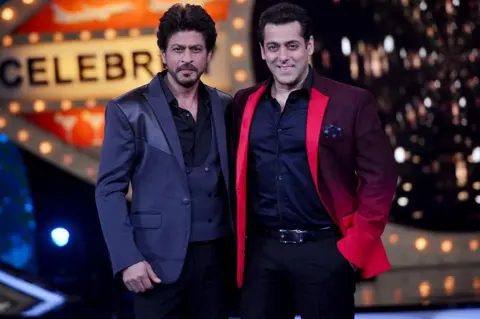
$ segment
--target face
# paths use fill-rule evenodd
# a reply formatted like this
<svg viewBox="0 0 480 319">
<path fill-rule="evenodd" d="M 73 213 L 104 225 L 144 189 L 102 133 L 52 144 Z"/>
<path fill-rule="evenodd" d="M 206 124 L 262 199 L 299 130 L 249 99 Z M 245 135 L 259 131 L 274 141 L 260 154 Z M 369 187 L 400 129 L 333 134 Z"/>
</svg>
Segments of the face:
<svg viewBox="0 0 480 319">
<path fill-rule="evenodd" d="M 186 87 L 190 87 L 198 82 L 202 74 L 204 73 L 211 58 L 211 52 L 207 52 L 206 44 L 203 35 L 196 31 L 181 31 L 172 35 L 168 41 L 166 50 L 161 52 L 162 60 L 167 66 L 168 72 L 175 81 L 180 85 Z"/>
<path fill-rule="evenodd" d="M 266 24 L 264 31 L 264 43 L 261 49 L 262 59 L 265 60 L 276 82 L 282 85 L 289 86 L 293 86 L 302 81 L 308 72 L 308 64 L 309 58 L 313 53 L 313 49 L 314 45 L 312 36 L 306 44 L 304 37 L 302 37 L 301 26 L 299 22 L 293 22 L 281 25 Z"/>
</svg>

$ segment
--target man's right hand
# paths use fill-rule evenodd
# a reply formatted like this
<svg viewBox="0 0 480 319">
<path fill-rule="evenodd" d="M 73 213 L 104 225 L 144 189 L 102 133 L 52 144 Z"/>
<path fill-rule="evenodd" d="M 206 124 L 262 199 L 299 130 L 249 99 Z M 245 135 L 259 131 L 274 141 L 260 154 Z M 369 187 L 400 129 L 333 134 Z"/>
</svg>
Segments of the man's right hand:
<svg viewBox="0 0 480 319">
<path fill-rule="evenodd" d="M 129 291 L 136 292 L 134 293 L 144 292 L 149 289 L 153 289 L 153 283 L 159 284 L 161 281 L 155 273 L 149 263 L 145 261 L 142 261 L 127 268 L 122 272 L 123 281 Z"/>
</svg>

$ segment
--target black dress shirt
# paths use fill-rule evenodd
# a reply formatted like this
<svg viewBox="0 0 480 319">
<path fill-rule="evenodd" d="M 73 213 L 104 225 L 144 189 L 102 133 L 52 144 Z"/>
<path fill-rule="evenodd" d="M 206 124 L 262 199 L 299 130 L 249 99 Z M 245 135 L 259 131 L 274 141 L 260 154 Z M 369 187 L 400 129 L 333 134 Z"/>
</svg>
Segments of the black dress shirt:
<svg viewBox="0 0 480 319">
<path fill-rule="evenodd" d="M 200 166 L 204 163 L 207 158 L 211 148 L 212 130 L 210 100 L 208 92 L 202 83 L 199 84 L 198 93 L 198 103 L 197 120 L 195 120 L 190 112 L 180 107 L 176 98 L 166 84 L 164 78 L 166 71 L 160 73 L 160 82 L 165 96 L 171 110 L 179 138 L 183 155 L 185 165 L 187 169 Z"/>
<path fill-rule="evenodd" d="M 320 200 L 313 181 L 308 163 L 306 148 L 306 125 L 308 105 L 313 78 L 313 71 L 310 67 L 308 76 L 301 89 L 291 92 L 282 113 L 279 103 L 271 96 L 272 79 L 268 84 L 267 89 L 256 108 L 252 122 L 249 142 L 248 183 L 249 194 L 248 201 L 249 209 L 254 212 L 252 222 L 255 227 L 297 229 L 313 229 L 333 225 L 331 220 Z"/>
</svg>

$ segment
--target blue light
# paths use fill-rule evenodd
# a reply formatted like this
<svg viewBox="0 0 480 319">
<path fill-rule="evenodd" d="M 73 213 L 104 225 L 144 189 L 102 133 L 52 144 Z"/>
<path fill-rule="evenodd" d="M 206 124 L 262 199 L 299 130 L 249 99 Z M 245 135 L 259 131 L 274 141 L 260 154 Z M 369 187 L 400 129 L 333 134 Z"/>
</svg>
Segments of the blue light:
<svg viewBox="0 0 480 319">
<path fill-rule="evenodd" d="M 31 220 L 29 221 L 28 222 L 28 228 L 34 230 L 36 227 L 36 222 L 35 220 Z"/>
<path fill-rule="evenodd" d="M 68 244 L 69 239 L 70 235 L 68 231 L 64 228 L 60 227 L 57 227 L 51 231 L 51 238 L 55 245 L 59 246 L 57 247 L 62 247 Z"/>
<path fill-rule="evenodd" d="M 33 211 L 33 205 L 29 203 L 25 203 L 24 205 L 24 209 L 26 213 L 32 213 Z"/>
<path fill-rule="evenodd" d="M 8 136 L 4 133 L 0 133 L 0 143 L 5 144 L 7 143 L 9 139 L 8 140 Z"/>
</svg>

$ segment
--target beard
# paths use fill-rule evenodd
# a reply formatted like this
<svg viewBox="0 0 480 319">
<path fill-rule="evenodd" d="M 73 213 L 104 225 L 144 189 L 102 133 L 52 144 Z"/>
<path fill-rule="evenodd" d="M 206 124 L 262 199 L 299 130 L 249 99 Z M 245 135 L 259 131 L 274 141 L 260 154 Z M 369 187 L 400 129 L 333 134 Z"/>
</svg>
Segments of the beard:
<svg viewBox="0 0 480 319">
<path fill-rule="evenodd" d="M 186 88 L 190 88 L 198 82 L 203 72 L 200 72 L 198 68 L 190 64 L 186 64 L 177 68 L 174 70 L 168 69 L 168 71 L 178 84 Z"/>
</svg>

